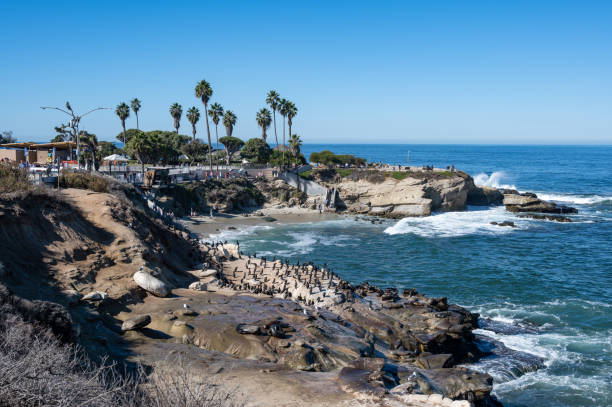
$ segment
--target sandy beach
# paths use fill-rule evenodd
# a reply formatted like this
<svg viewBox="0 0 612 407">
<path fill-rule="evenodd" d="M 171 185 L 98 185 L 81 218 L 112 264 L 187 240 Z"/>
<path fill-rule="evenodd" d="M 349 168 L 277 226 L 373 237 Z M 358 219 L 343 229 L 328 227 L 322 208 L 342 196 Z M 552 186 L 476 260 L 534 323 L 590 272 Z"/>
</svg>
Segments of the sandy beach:
<svg viewBox="0 0 612 407">
<path fill-rule="evenodd" d="M 316 222 L 337 219 L 343 216 L 332 212 L 325 212 L 321 213 L 317 210 L 295 207 L 280 207 L 274 206 L 266 208 L 247 214 L 235 214 L 221 213 L 215 214 L 212 218 L 208 216 L 185 217 L 181 221 L 188 229 L 205 239 L 210 236 L 233 228 L 238 229 L 245 227 L 264 225 L 270 226 L 277 225 Z"/>
</svg>

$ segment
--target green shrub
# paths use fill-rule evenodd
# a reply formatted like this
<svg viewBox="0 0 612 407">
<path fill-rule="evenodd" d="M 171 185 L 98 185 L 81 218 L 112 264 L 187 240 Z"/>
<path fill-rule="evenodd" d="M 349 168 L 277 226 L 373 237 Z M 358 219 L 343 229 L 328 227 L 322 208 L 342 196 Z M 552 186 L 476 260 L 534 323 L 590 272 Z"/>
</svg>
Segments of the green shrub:
<svg viewBox="0 0 612 407">
<path fill-rule="evenodd" d="M 406 171 L 393 171 L 391 174 L 392 178 L 396 179 L 397 180 L 402 180 L 410 176 L 410 172 Z"/>
<path fill-rule="evenodd" d="M 7 193 L 23 191 L 27 191 L 33 188 L 33 186 L 28 177 L 27 169 L 18 167 L 18 166 L 10 164 L 0 164 L 0 193 Z"/>
<path fill-rule="evenodd" d="M 353 170 L 351 169 L 339 168 L 341 169 L 337 169 L 337 173 L 343 178 L 348 176 L 352 174 L 353 172 Z"/>
<path fill-rule="evenodd" d="M 366 160 L 362 158 L 347 154 L 343 155 L 337 155 L 332 152 L 328 150 L 324 150 L 320 152 L 315 152 L 311 153 L 310 158 L 310 162 L 320 163 L 326 165 L 344 165 L 348 164 L 357 166 L 366 164 Z"/>
<path fill-rule="evenodd" d="M 88 189 L 97 192 L 108 192 L 109 181 L 106 178 L 88 173 L 72 172 L 63 170 L 61 174 L 59 181 L 61 187 L 68 188 Z"/>
</svg>

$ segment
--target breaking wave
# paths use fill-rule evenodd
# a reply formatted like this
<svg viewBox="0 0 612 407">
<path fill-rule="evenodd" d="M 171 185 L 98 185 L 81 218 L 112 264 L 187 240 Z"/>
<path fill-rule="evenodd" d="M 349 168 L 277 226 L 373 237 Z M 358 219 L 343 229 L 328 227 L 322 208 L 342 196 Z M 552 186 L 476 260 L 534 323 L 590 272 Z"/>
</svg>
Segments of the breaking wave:
<svg viewBox="0 0 612 407">
<path fill-rule="evenodd" d="M 503 171 L 496 171 L 488 175 L 485 173 L 480 173 L 474 176 L 474 183 L 479 186 L 484 186 L 497 188 L 512 189 L 516 189 L 515 185 L 503 183 L 503 180 L 510 178 L 507 173 Z"/>
<path fill-rule="evenodd" d="M 434 214 L 432 216 L 419 218 L 406 218 L 402 219 L 392 226 L 385 229 L 384 233 L 391 235 L 404 234 L 414 234 L 423 237 L 454 237 L 478 234 L 485 234 L 494 235 L 510 233 L 517 230 L 525 229 L 530 222 L 526 219 L 521 219 L 507 212 L 503 206 L 483 209 L 482 208 L 469 210 L 464 212 L 449 212 Z M 505 221 L 513 221 L 516 227 L 494 225 L 490 222 L 502 222 Z"/>
<path fill-rule="evenodd" d="M 608 204 L 612 205 L 612 196 L 590 195 L 555 194 L 549 193 L 537 193 L 537 195 L 541 200 L 551 201 L 569 204 L 583 205 Z"/>
</svg>

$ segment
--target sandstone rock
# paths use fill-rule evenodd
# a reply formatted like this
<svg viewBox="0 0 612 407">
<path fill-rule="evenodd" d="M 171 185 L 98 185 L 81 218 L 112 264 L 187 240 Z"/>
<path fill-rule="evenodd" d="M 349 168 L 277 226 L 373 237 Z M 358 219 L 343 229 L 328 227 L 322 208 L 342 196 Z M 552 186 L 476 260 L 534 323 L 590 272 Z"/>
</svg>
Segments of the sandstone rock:
<svg viewBox="0 0 612 407">
<path fill-rule="evenodd" d="M 420 203 L 422 204 L 399 205 L 394 207 L 390 214 L 395 217 L 416 217 L 427 216 L 431 215 L 431 207 L 430 203 Z"/>
<path fill-rule="evenodd" d="M 104 300 L 108 299 L 108 294 L 104 292 L 98 291 L 94 291 L 83 296 L 82 299 L 84 301 L 104 301 Z"/>
<path fill-rule="evenodd" d="M 143 315 L 135 317 L 125 320 L 121 326 L 121 330 L 124 331 L 137 330 L 142 328 L 150 324 L 151 320 L 150 315 Z"/>
<path fill-rule="evenodd" d="M 133 278 L 137 285 L 143 289 L 157 296 L 161 297 L 165 297 L 169 294 L 170 290 L 166 283 L 155 277 L 149 273 L 142 270 L 139 270 L 134 274 Z"/>
<path fill-rule="evenodd" d="M 173 314 L 178 317 L 192 316 L 196 316 L 197 314 L 197 312 L 191 309 L 181 309 L 174 311 Z"/>
<path fill-rule="evenodd" d="M 373 397 L 382 397 L 386 392 L 384 385 L 378 381 L 372 381 L 370 377 L 372 372 L 368 370 L 364 370 L 351 367 L 343 367 L 339 373 L 338 378 L 338 382 L 342 390 L 349 393 L 352 393 L 358 396 Z"/>
<path fill-rule="evenodd" d="M 199 281 L 197 282 L 192 283 L 189 285 L 189 289 L 197 291 L 206 291 L 207 289 L 207 284 Z"/>
<path fill-rule="evenodd" d="M 217 270 L 213 269 L 206 269 L 208 270 L 203 270 L 196 273 L 200 278 L 213 277 L 217 275 Z"/>
<path fill-rule="evenodd" d="M 373 207 L 369 210 L 369 214 L 372 215 L 381 215 L 386 214 L 392 211 L 393 209 L 393 205 L 389 205 L 387 206 L 379 206 Z"/>
<path fill-rule="evenodd" d="M 227 250 L 227 251 L 230 257 L 230 259 L 236 259 L 240 257 L 239 250 L 239 246 L 235 245 L 237 244 L 231 244 L 227 243 L 222 246 Z"/>
</svg>

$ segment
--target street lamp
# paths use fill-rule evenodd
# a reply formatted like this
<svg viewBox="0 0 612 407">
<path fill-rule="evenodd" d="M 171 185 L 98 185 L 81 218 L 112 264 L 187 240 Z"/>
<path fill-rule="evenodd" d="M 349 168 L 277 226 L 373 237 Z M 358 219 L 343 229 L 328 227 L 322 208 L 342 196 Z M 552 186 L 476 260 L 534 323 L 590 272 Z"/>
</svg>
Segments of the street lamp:
<svg viewBox="0 0 612 407">
<path fill-rule="evenodd" d="M 99 107 L 91 110 L 81 115 L 77 115 L 73 110 L 69 102 L 66 102 L 66 110 L 56 107 L 52 107 L 44 106 L 40 108 L 44 110 L 49 109 L 57 110 L 67 114 L 72 117 L 67 127 L 71 129 L 72 136 L 76 139 L 77 145 L 77 159 L 78 167 L 80 170 L 80 150 L 79 133 L 78 129 L 81 118 L 95 111 L 101 110 L 112 109 L 105 107 Z"/>
</svg>

